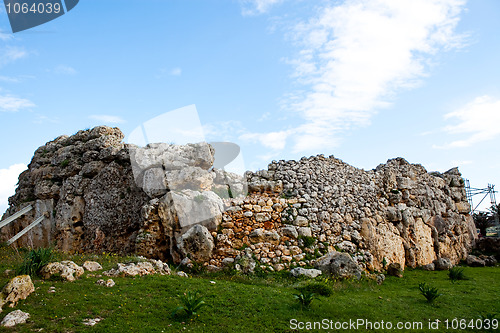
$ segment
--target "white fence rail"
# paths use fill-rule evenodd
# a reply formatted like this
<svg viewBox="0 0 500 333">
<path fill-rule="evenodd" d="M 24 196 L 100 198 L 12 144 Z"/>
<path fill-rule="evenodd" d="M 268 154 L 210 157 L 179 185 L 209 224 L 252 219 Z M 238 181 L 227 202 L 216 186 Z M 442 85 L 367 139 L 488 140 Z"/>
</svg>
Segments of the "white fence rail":
<svg viewBox="0 0 500 333">
<path fill-rule="evenodd" d="M 45 217 L 46 216 L 42 215 L 39 217 L 27 227 L 25 228 L 13 237 L 7 241 L 7 244 L 10 245 L 13 243 L 44 220 Z M 21 216 L 27 213 L 33 209 L 31 205 L 24 208 L 0 222 L 0 229 L 12 222 Z"/>
<path fill-rule="evenodd" d="M 29 231 L 41 222 L 42 222 L 45 217 L 44 215 L 43 215 L 38 218 L 32 223 L 27 227 L 25 228 L 20 232 L 9 240 L 7 241 L 7 245 L 10 245 Z"/>
<path fill-rule="evenodd" d="M 11 216 L 5 219 L 0 222 L 0 229 L 5 226 L 7 225 L 19 217 L 23 215 L 32 210 L 32 206 L 31 205 L 22 209 Z"/>
</svg>

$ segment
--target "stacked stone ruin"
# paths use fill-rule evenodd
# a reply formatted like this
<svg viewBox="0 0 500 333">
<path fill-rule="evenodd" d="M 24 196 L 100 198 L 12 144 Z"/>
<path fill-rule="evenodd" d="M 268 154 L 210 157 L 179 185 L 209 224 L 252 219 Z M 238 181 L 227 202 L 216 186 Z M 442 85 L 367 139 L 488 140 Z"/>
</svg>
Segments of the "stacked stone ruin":
<svg viewBox="0 0 500 333">
<path fill-rule="evenodd" d="M 123 143 L 124 136 L 119 129 L 101 126 L 69 136 L 61 136 L 37 149 L 27 171 L 21 173 L 16 194 L 9 199 L 9 206 L 4 218 L 13 214 L 29 204 L 36 208 L 0 231 L 2 240 L 10 238 L 39 216 L 46 215 L 44 221 L 16 242 L 16 246 L 30 247 L 55 246 L 60 250 L 72 252 L 113 252 L 123 254 L 136 254 L 177 263 L 195 261 L 215 270 L 225 266 L 235 266 L 251 270 L 257 265 L 264 269 L 279 270 L 300 266 L 313 266 L 319 257 L 333 251 L 347 252 L 362 269 L 379 270 L 386 264 L 394 263 L 411 267 L 423 266 L 441 258 L 456 263 L 467 256 L 474 243 L 476 234 L 466 198 L 463 179 L 456 168 L 443 173 L 429 173 L 420 165 L 398 158 L 367 171 L 355 168 L 334 157 L 315 156 L 297 161 L 273 161 L 266 170 L 246 173 L 245 178 L 212 167 L 214 160 L 214 148 L 204 142 L 182 146 L 162 143 L 139 147 Z"/>
</svg>

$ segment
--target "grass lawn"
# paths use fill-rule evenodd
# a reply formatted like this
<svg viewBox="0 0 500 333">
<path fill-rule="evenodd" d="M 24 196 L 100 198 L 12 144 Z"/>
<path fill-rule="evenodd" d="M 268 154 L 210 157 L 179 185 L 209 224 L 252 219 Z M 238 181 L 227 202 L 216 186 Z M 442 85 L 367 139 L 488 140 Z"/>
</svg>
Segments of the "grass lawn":
<svg viewBox="0 0 500 333">
<path fill-rule="evenodd" d="M 330 297 L 320 297 L 312 302 L 310 308 L 302 308 L 292 296 L 298 292 L 294 288 L 310 281 L 290 278 L 280 272 L 261 277 L 224 274 L 202 274 L 197 277 L 183 278 L 175 275 L 167 276 L 149 276 L 133 278 L 114 278 L 116 285 L 111 288 L 95 285 L 99 278 L 86 272 L 79 280 L 73 282 L 34 280 L 36 291 L 14 308 L 31 314 L 29 321 L 10 329 L 0 327 L 0 332 L 239 332 L 299 332 L 298 322 L 320 322 L 326 320 L 336 322 L 349 322 L 363 319 L 374 324 L 391 322 L 394 331 L 398 322 L 408 323 L 421 322 L 424 329 L 411 329 L 405 331 L 418 332 L 429 332 L 429 321 L 440 320 L 438 332 L 478 332 L 478 329 L 452 330 L 451 325 L 460 323 L 452 319 L 477 320 L 480 315 L 497 314 L 496 318 L 500 318 L 500 266 L 485 268 L 465 268 L 464 272 L 469 279 L 452 283 L 449 279 L 446 271 L 429 272 L 420 270 L 406 270 L 403 278 L 387 277 L 382 286 L 367 278 L 360 281 L 334 281 L 323 278 L 314 279 L 332 287 L 334 291 Z M 196 316 L 189 318 L 182 314 L 172 317 L 171 313 L 180 303 L 178 296 L 188 291 L 199 291 L 209 306 L 201 308 Z M 4 270 L 17 268 L 22 260 L 16 252 L 5 247 L 0 249 L 0 288 L 12 278 L 3 275 Z M 127 259 L 109 254 L 74 256 L 58 254 L 59 259 L 72 259 L 79 265 L 88 259 L 99 261 L 106 270 Z M 428 304 L 417 288 L 422 281 L 437 288 L 442 295 L 432 304 Z M 83 326 L 82 320 L 99 317 L 103 319 L 93 327 Z M 5 305 L 0 320 L 12 309 Z M 48 293 L 50 287 L 55 287 L 56 293 Z M 448 318 L 450 328 L 446 330 L 445 322 Z M 359 330 L 340 330 L 345 331 L 365 331 L 361 325 Z M 290 322 L 296 319 L 297 328 Z M 324 332 L 337 330 L 328 328 Z"/>
</svg>

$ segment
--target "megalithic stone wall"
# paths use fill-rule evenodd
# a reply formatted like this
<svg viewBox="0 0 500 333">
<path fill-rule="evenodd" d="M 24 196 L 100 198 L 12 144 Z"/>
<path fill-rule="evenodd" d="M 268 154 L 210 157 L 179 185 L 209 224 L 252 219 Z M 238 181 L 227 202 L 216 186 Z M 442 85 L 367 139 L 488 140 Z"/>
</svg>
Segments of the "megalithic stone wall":
<svg viewBox="0 0 500 333">
<path fill-rule="evenodd" d="M 282 212 L 281 222 L 293 229 L 307 223 L 313 237 L 326 246 L 350 253 L 359 263 L 369 269 L 381 269 L 383 264 L 395 262 L 412 267 L 428 264 L 439 257 L 447 258 L 456 263 L 465 257 L 472 247 L 477 236 L 472 218 L 469 214 L 470 207 L 467 201 L 463 178 L 456 167 L 444 173 L 428 173 L 422 165 L 409 163 L 402 158 L 392 159 L 372 170 L 367 171 L 353 167 L 332 156 L 328 158 L 319 155 L 297 161 L 273 161 L 266 170 L 247 174 L 250 189 L 258 191 L 275 187 L 283 188 L 283 197 L 293 198 L 298 201 Z"/>
<path fill-rule="evenodd" d="M 355 168 L 333 157 L 327 158 L 320 155 L 295 161 L 273 161 L 266 170 L 246 174 L 250 194 L 246 195 L 245 181 L 233 174 L 212 168 L 214 149 L 205 143 L 185 145 L 153 144 L 142 148 L 122 143 L 123 135 L 119 129 L 102 126 L 93 129 L 81 131 L 72 136 L 61 136 L 37 149 L 27 171 L 21 173 L 16 194 L 10 198 L 5 218 L 31 203 L 36 208 L 1 231 L 0 240 L 7 240 L 43 213 L 47 217 L 43 222 L 16 242 L 17 246 L 33 247 L 54 246 L 64 251 L 133 253 L 178 262 L 188 257 L 214 269 L 237 262 L 253 262 L 267 269 L 279 270 L 297 266 L 313 265 L 317 258 L 331 250 L 348 252 L 360 266 L 368 270 L 381 269 L 383 264 L 395 262 L 412 267 L 428 264 L 440 256 L 456 263 L 465 257 L 474 244 L 476 233 L 465 194 L 463 179 L 456 168 L 443 173 L 429 173 L 420 165 L 397 158 L 368 171 Z"/>
</svg>

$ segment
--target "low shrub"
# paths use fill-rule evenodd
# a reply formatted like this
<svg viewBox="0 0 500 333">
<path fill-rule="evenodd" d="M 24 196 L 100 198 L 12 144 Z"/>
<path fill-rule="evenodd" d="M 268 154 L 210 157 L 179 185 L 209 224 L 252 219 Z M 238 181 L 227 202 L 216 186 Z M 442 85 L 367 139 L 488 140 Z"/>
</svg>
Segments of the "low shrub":
<svg viewBox="0 0 500 333">
<path fill-rule="evenodd" d="M 437 288 L 433 287 L 430 286 L 425 283 L 420 283 L 419 286 L 420 293 L 426 298 L 428 303 L 433 303 L 439 296 L 443 296 L 439 292 Z"/>
<path fill-rule="evenodd" d="M 315 293 L 305 290 L 299 290 L 299 293 L 293 295 L 295 299 L 299 302 L 302 307 L 309 307 L 314 299 L 318 299 L 315 297 Z"/>
<path fill-rule="evenodd" d="M 332 295 L 333 294 L 333 290 L 328 284 L 320 282 L 314 282 L 307 284 L 307 285 L 296 288 L 299 291 L 304 291 L 316 294 L 317 295 L 328 297 Z"/>
<path fill-rule="evenodd" d="M 52 249 L 48 248 L 40 248 L 38 249 L 33 249 L 28 252 L 25 257 L 23 262 L 16 272 L 19 275 L 28 275 L 33 276 L 38 275 L 41 269 L 46 265 L 52 261 L 53 257 L 53 253 Z"/>
<path fill-rule="evenodd" d="M 182 305 L 177 307 L 172 313 L 172 316 L 174 316 L 180 311 L 184 311 L 188 317 L 190 317 L 197 314 L 197 311 L 201 309 L 204 306 L 208 306 L 203 299 L 203 296 L 198 296 L 199 292 L 197 291 L 193 293 L 189 292 L 183 294 L 179 296 L 179 300 L 181 301 Z"/>
<path fill-rule="evenodd" d="M 457 266 L 455 266 L 450 269 L 449 268 L 448 275 L 449 279 L 454 283 L 457 281 L 461 280 L 465 280 L 469 279 L 465 276 L 464 271 L 464 269 Z"/>
</svg>

